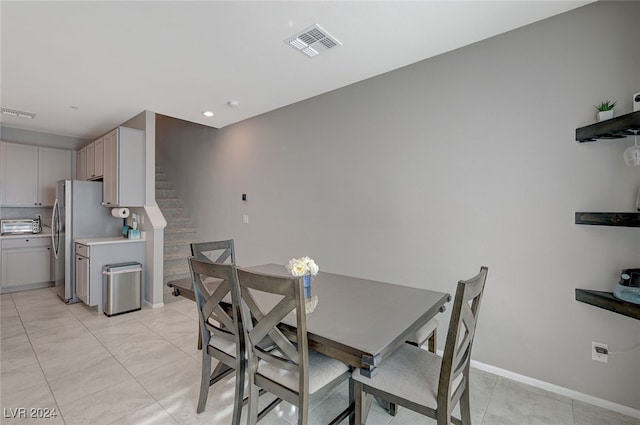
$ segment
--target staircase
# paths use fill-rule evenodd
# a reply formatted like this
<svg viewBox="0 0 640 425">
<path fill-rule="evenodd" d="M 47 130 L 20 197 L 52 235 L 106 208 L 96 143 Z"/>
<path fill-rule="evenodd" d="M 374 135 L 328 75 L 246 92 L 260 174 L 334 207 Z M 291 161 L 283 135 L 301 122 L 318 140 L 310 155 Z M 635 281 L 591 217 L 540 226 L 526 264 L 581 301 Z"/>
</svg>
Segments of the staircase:
<svg viewBox="0 0 640 425">
<path fill-rule="evenodd" d="M 160 166 L 156 166 L 156 189 L 155 194 L 157 203 L 167 222 L 167 226 L 164 232 L 164 257 L 163 280 L 163 300 L 165 304 L 183 299 L 172 295 L 172 289 L 166 286 L 168 281 L 184 278 L 190 276 L 187 259 L 191 254 L 190 243 L 197 241 L 196 231 L 186 210 L 182 205 L 176 190 L 174 190 Z"/>
</svg>

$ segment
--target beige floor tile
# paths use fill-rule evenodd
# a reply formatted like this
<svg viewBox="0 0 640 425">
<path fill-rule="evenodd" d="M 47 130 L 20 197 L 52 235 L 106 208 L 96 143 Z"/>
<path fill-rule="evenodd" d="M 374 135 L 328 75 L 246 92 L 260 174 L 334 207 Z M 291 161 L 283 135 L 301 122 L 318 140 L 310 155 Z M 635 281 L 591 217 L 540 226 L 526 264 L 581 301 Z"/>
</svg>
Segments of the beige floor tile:
<svg viewBox="0 0 640 425">
<path fill-rule="evenodd" d="M 0 375 L 0 383 L 1 395 L 0 399 L 4 399 L 8 392 L 21 391 L 30 388 L 47 385 L 43 372 L 38 363 L 32 363 L 32 364 L 2 372 Z"/>
<path fill-rule="evenodd" d="M 122 383 L 131 380 L 131 375 L 115 358 L 107 358 L 94 367 L 81 369 L 70 369 L 67 374 L 60 377 L 49 382 L 50 387 L 58 404 L 65 405 L 83 397 L 96 393 L 102 390 Z"/>
<path fill-rule="evenodd" d="M 154 403 L 123 417 L 111 423 L 110 425 L 177 425 L 177 423 L 159 403 Z"/>
<path fill-rule="evenodd" d="M 48 380 L 53 380 L 66 375 L 73 371 L 82 370 L 89 368 L 99 367 L 101 363 L 113 357 L 110 352 L 100 345 L 98 346 L 86 347 L 81 350 L 71 354 L 63 355 L 51 358 L 47 360 L 40 360 L 40 364 L 44 373 Z"/>
<path fill-rule="evenodd" d="M 4 372 L 28 366 L 33 364 L 37 364 L 37 360 L 33 350 L 25 335 L 19 335 L 14 337 L 2 340 L 0 362 L 0 372 Z"/>
<path fill-rule="evenodd" d="M 600 425 L 604 424 L 609 425 L 640 425 L 640 419 L 633 418 L 605 409 L 601 408 L 578 401 L 574 401 L 573 404 L 574 409 L 575 425 Z"/>
<path fill-rule="evenodd" d="M 182 363 L 193 360 L 190 356 L 169 342 L 164 340 L 160 340 L 144 344 L 144 348 L 131 354 L 124 355 L 116 357 L 133 376 L 138 376 L 161 367 L 172 368 L 178 368 Z"/>
<path fill-rule="evenodd" d="M 3 418 L 2 424 L 42 424 L 44 423 L 53 425 L 64 424 L 60 411 L 47 385 L 40 385 L 19 391 L 9 391 L 2 396 L 2 409 L 13 409 L 14 413 L 17 409 L 23 409 L 24 414 L 14 418 Z M 41 417 L 43 413 L 48 413 L 50 417 L 46 418 Z"/>
<path fill-rule="evenodd" d="M 65 419 L 66 425 L 104 425 L 109 424 L 155 403 L 153 399 L 146 390 L 139 385 L 135 380 L 131 379 L 120 384 L 105 389 L 67 404 L 60 406 Z"/>
<path fill-rule="evenodd" d="M 523 425 L 573 425 L 573 415 L 571 402 L 560 401 L 543 395 L 527 386 L 504 378 L 499 378 L 487 409 L 487 415 L 503 419 Z"/>
<path fill-rule="evenodd" d="M 98 340 L 92 335 L 88 334 L 84 334 L 76 337 L 59 339 L 54 342 L 43 344 L 39 344 L 36 337 L 33 341 L 34 350 L 40 361 L 45 361 L 61 357 L 72 357 L 85 350 L 97 350 L 103 347 Z"/>
</svg>

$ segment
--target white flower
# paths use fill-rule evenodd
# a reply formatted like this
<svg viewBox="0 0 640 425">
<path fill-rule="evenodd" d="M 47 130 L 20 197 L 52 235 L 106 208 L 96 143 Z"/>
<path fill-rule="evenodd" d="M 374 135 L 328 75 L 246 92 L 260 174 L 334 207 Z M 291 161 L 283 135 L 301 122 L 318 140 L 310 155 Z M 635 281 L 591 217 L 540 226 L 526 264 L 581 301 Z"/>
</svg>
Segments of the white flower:
<svg viewBox="0 0 640 425">
<path fill-rule="evenodd" d="M 292 258 L 286 266 L 287 271 L 294 276 L 299 277 L 307 275 L 317 275 L 319 268 L 313 259 L 307 256 L 299 258 Z"/>
</svg>

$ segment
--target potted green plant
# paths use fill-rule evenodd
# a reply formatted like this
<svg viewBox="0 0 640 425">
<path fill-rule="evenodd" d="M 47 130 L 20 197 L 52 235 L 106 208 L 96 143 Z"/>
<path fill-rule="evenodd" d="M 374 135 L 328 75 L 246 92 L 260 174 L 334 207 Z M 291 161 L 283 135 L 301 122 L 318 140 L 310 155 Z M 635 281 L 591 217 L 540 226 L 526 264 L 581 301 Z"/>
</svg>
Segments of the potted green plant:
<svg viewBox="0 0 640 425">
<path fill-rule="evenodd" d="M 603 102 L 599 105 L 594 105 L 598 112 L 598 120 L 601 121 L 607 120 L 612 118 L 614 114 L 614 108 L 617 102 L 616 101 L 612 102 L 608 100 Z"/>
</svg>

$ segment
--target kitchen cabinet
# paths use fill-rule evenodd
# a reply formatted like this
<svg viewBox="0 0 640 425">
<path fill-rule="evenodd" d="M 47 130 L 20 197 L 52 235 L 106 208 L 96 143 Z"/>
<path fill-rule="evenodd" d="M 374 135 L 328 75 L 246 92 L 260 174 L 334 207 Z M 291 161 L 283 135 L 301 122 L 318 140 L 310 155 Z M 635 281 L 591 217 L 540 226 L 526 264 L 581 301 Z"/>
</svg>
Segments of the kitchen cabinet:
<svg viewBox="0 0 640 425">
<path fill-rule="evenodd" d="M 51 239 L 47 237 L 32 237 L 21 237 L 3 238 L 0 243 L 0 247 L 2 270 L 0 274 L 0 292 L 10 292 L 35 288 L 36 287 L 49 286 L 52 281 Z"/>
<path fill-rule="evenodd" d="M 53 206 L 56 196 L 56 185 L 59 180 L 71 178 L 71 158 L 72 152 L 67 150 L 39 147 L 39 181 L 38 185 L 39 189 L 39 205 L 46 206 Z"/>
<path fill-rule="evenodd" d="M 89 280 L 90 268 L 89 249 L 87 245 L 80 244 L 76 244 L 75 269 L 75 288 L 76 296 L 86 304 L 90 306 L 89 291 Z"/>
<path fill-rule="evenodd" d="M 31 206 L 38 205 L 38 147 L 36 146 L 8 143 L 5 143 L 5 154 L 2 159 L 3 163 L 3 169 L 2 184 L 4 188 L 3 193 L 2 206 Z"/>
<path fill-rule="evenodd" d="M 145 139 L 143 131 L 125 127 L 119 127 L 103 137 L 104 139 L 103 201 L 103 205 L 111 207 L 119 206 L 130 207 L 145 205 Z"/>
<path fill-rule="evenodd" d="M 71 178 L 71 151 L 66 150 L 3 142 L 3 154 L 1 159 L 3 163 L 1 168 L 2 206 L 15 207 L 52 206 L 55 199 L 55 187 L 58 180 Z"/>
<path fill-rule="evenodd" d="M 81 180 L 87 180 L 87 147 L 84 147 L 77 152 L 76 165 L 76 179 Z"/>
<path fill-rule="evenodd" d="M 86 149 L 86 180 L 98 180 L 103 178 L 104 160 L 104 137 L 101 137 L 87 146 Z"/>
<path fill-rule="evenodd" d="M 93 179 L 95 176 L 95 145 L 92 143 L 86 147 L 86 179 L 89 180 Z"/>
<path fill-rule="evenodd" d="M 131 240 L 120 237 L 111 237 L 109 238 L 97 238 L 79 239 L 75 241 L 75 269 L 76 273 L 75 284 L 77 296 L 89 306 L 97 306 L 99 314 L 104 311 L 104 303 L 103 270 L 104 266 L 127 262 L 138 262 L 145 267 L 145 243 L 144 239 L 136 240 Z M 144 278 L 141 286 L 144 288 Z"/>
<path fill-rule="evenodd" d="M 104 138 L 102 137 L 93 142 L 95 146 L 94 151 L 94 166 L 95 178 L 103 178 L 104 160 Z"/>
</svg>

